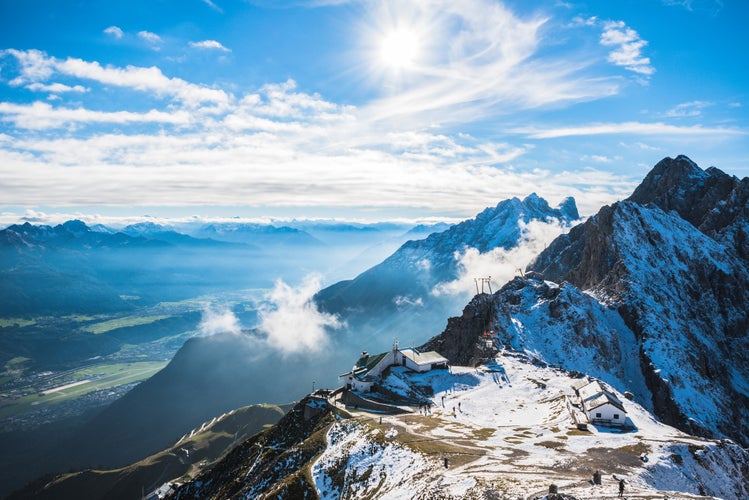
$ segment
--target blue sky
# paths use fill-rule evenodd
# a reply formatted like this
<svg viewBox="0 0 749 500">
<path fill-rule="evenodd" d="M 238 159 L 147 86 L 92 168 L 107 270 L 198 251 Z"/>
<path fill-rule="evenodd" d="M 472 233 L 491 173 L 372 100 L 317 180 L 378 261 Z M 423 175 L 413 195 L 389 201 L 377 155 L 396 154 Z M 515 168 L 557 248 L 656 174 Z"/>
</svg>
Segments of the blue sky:
<svg viewBox="0 0 749 500">
<path fill-rule="evenodd" d="M 0 1 L 0 221 L 98 213 L 104 218 L 149 215 L 157 217 L 331 217 L 375 220 L 467 217 L 505 198 L 535 192 L 555 203 L 572 194 L 585 214 L 626 196 L 659 159 L 685 153 L 704 168 L 713 165 L 740 178 L 749 175 L 749 64 L 747 60 L 749 4 L 742 0 L 499 1 L 491 0 L 305 1 L 241 0 Z"/>
</svg>

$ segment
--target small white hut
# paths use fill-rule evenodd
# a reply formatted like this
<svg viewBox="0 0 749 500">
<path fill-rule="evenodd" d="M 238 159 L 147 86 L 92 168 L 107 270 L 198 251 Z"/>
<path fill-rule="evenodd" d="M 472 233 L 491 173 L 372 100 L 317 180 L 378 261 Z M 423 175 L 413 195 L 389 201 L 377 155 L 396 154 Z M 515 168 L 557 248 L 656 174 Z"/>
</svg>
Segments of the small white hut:
<svg viewBox="0 0 749 500">
<path fill-rule="evenodd" d="M 597 380 L 593 380 L 586 383 L 580 382 L 572 385 L 579 397 L 584 410 L 592 424 L 596 424 L 620 426 L 626 424 L 627 414 L 622 402 L 610 391 L 605 388 Z"/>
</svg>

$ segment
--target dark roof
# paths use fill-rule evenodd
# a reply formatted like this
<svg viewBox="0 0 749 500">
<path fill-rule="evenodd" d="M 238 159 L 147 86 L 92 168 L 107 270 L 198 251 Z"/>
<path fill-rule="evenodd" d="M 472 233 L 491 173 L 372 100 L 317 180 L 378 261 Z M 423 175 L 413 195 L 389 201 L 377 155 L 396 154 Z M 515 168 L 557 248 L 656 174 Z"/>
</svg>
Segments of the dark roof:
<svg viewBox="0 0 749 500">
<path fill-rule="evenodd" d="M 360 379 L 366 376 L 370 370 L 371 370 L 383 359 L 388 355 L 388 351 L 387 352 L 374 355 L 364 355 L 358 359 L 354 366 L 353 373 L 356 377 Z"/>
</svg>

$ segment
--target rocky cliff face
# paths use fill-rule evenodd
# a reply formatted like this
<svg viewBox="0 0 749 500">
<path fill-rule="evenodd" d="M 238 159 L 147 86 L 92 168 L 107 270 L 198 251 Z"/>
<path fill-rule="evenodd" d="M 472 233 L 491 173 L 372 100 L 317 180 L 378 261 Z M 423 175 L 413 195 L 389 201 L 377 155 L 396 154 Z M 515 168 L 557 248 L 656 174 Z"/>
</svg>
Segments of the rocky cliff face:
<svg viewBox="0 0 749 500">
<path fill-rule="evenodd" d="M 641 205 L 654 204 L 667 212 L 674 211 L 705 234 L 735 250 L 740 257 L 745 260 L 749 259 L 749 178 L 740 179 L 728 175 L 713 166 L 703 171 L 686 156 L 679 156 L 675 159 L 666 158 L 657 164 L 631 196 L 629 200 Z"/>
<path fill-rule="evenodd" d="M 745 445 L 749 442 L 749 336 L 749 272 L 739 244 L 745 217 L 741 203 L 743 182 L 712 169 L 705 173 L 685 157 L 660 162 L 630 199 L 603 208 L 594 216 L 557 239 L 528 268 L 546 281 L 518 278 L 490 297 L 480 297 L 470 303 L 460 319 L 451 319 L 445 332 L 428 346 L 443 346 L 446 356 L 462 361 L 469 356 L 463 348 L 475 344 L 488 323 L 503 344 L 533 353 L 545 361 L 598 376 L 621 390 L 633 392 L 665 422 L 692 433 L 730 437 Z M 718 225 L 715 213 L 734 214 Z"/>
<path fill-rule="evenodd" d="M 628 200 L 602 209 L 598 214 L 554 242 L 530 267 L 554 282 L 568 281 L 616 308 L 627 325 L 637 337 L 641 367 L 652 395 L 656 413 L 667 422 L 693 432 L 725 434 L 744 443 L 749 442 L 747 381 L 745 375 L 749 370 L 748 346 L 749 314 L 745 305 L 749 303 L 749 273 L 742 252 L 742 235 L 747 221 L 743 191 L 748 179 L 740 181 L 712 168 L 704 172 L 686 157 L 661 160 Z"/>
</svg>

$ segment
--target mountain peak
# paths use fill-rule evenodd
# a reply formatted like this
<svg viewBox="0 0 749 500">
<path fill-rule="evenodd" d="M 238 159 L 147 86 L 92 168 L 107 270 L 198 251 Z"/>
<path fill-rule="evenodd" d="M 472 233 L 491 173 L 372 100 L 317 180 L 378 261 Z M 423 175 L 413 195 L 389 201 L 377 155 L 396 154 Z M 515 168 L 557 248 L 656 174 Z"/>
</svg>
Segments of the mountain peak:
<svg viewBox="0 0 749 500">
<path fill-rule="evenodd" d="M 749 259 L 749 242 L 746 237 L 749 230 L 749 211 L 746 207 L 749 202 L 749 181 L 745 177 L 742 181 L 714 167 L 703 170 L 687 157 L 680 154 L 676 159 L 666 158 L 660 161 L 651 171 L 628 199 L 641 205 L 654 204 L 666 212 L 675 211 L 678 215 L 709 236 L 734 248 L 742 258 Z"/>
<path fill-rule="evenodd" d="M 571 196 L 565 198 L 558 206 L 560 213 L 570 221 L 581 219 L 577 208 L 575 199 Z"/>
<path fill-rule="evenodd" d="M 522 200 L 524 204 L 530 204 L 541 203 L 545 205 L 548 205 L 544 199 L 537 195 L 537 193 L 533 192 L 528 195 Z"/>
<path fill-rule="evenodd" d="M 77 219 L 67 221 L 60 226 L 68 232 L 74 235 L 78 235 L 90 232 L 90 228 L 82 221 Z"/>
<path fill-rule="evenodd" d="M 679 155 L 674 159 L 667 157 L 657 163 L 630 197 L 629 200 L 642 204 L 653 203 L 665 193 L 671 193 L 672 197 L 688 190 L 689 186 L 699 183 L 711 174 L 704 171 L 685 155 Z"/>
</svg>

